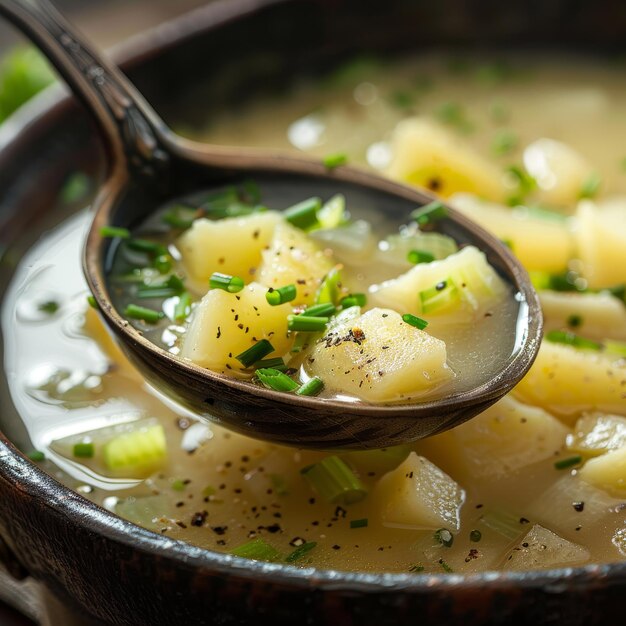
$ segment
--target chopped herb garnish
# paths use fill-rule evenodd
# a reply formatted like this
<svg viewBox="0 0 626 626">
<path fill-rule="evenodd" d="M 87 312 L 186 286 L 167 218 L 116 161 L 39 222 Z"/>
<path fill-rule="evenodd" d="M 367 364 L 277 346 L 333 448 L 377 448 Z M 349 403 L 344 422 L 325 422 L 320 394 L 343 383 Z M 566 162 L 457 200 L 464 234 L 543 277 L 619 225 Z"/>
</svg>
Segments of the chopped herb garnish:
<svg viewBox="0 0 626 626">
<path fill-rule="evenodd" d="M 438 283 L 432 287 L 423 291 L 419 292 L 418 296 L 421 304 L 422 312 L 426 314 L 433 312 L 455 307 L 459 304 L 460 298 L 460 292 L 451 278 L 447 279 Z"/>
<path fill-rule="evenodd" d="M 191 227 L 198 214 L 198 210 L 193 208 L 179 205 L 177 205 L 162 215 L 162 222 L 177 229 L 185 230 Z"/>
<path fill-rule="evenodd" d="M 167 248 L 162 244 L 139 238 L 132 238 L 127 241 L 126 245 L 132 250 L 155 256 L 156 257 L 166 255 L 168 254 Z"/>
<path fill-rule="evenodd" d="M 336 153 L 324 157 L 323 162 L 324 166 L 328 169 L 333 169 L 347 163 L 348 159 L 347 155 L 343 153 Z"/>
<path fill-rule="evenodd" d="M 593 171 L 583 182 L 579 194 L 580 199 L 587 198 L 594 198 L 599 192 L 602 181 L 598 173 Z"/>
<path fill-rule="evenodd" d="M 93 443 L 89 442 L 80 442 L 73 445 L 73 456 L 77 458 L 93 458 L 95 453 L 95 447 Z"/>
<path fill-rule="evenodd" d="M 297 293 L 295 284 L 291 284 L 275 289 L 270 287 L 266 293 L 266 300 L 270 305 L 275 306 L 295 300 Z"/>
<path fill-rule="evenodd" d="M 443 570 L 447 573 L 453 573 L 453 569 L 442 559 L 441 558 L 438 562 L 441 566 Z"/>
<path fill-rule="evenodd" d="M 407 256 L 408 261 L 414 264 L 429 263 L 435 260 L 435 256 L 431 253 L 427 251 L 419 250 L 410 250 Z"/>
<path fill-rule="evenodd" d="M 337 304 L 341 294 L 341 285 L 342 281 L 341 274 L 341 266 L 338 265 L 333 268 L 324 278 L 316 295 L 316 304 L 321 304 L 326 303 Z"/>
<path fill-rule="evenodd" d="M 403 321 L 408 324 L 421 330 L 425 329 L 428 325 L 427 321 L 420 318 L 411 314 L 403 314 L 402 317 Z"/>
<path fill-rule="evenodd" d="M 271 562 L 280 560 L 281 556 L 279 552 L 261 538 L 256 538 L 232 549 L 230 552 L 231 555 L 249 559 L 267 561 Z"/>
<path fill-rule="evenodd" d="M 259 381 L 267 388 L 283 392 L 291 392 L 296 390 L 300 385 L 286 374 L 278 370 L 271 368 L 262 368 L 256 370 L 255 374 Z"/>
<path fill-rule="evenodd" d="M 191 296 L 189 292 L 185 291 L 179 295 L 179 299 L 175 306 L 174 313 L 174 320 L 178 322 L 183 321 L 187 318 L 191 310 Z"/>
<path fill-rule="evenodd" d="M 45 456 L 44 452 L 37 450 L 32 450 L 26 454 L 27 458 L 34 462 L 40 462 L 44 461 L 46 457 Z"/>
<path fill-rule="evenodd" d="M 549 332 L 545 336 L 546 340 L 552 343 L 558 343 L 568 345 L 580 349 L 599 351 L 602 349 L 602 344 L 579 336 L 571 332 L 567 331 L 554 330 Z"/>
<path fill-rule="evenodd" d="M 368 518 L 360 518 L 362 519 L 358 519 L 352 520 L 350 522 L 350 528 L 353 529 L 363 528 L 368 526 Z"/>
<path fill-rule="evenodd" d="M 292 563 L 297 561 L 302 558 L 317 546 L 317 542 L 306 542 L 298 547 L 285 558 L 286 563 Z"/>
<path fill-rule="evenodd" d="M 246 350 L 235 357 L 245 367 L 249 367 L 262 359 L 275 350 L 270 342 L 266 339 L 262 339 Z"/>
<path fill-rule="evenodd" d="M 171 488 L 175 491 L 184 491 L 186 488 L 187 482 L 181 479 L 176 479 L 171 482 Z"/>
<path fill-rule="evenodd" d="M 581 455 L 576 455 L 559 460 L 554 463 L 554 467 L 559 470 L 567 469 L 581 464 L 583 459 Z"/>
<path fill-rule="evenodd" d="M 329 456 L 320 461 L 301 470 L 302 474 L 309 483 L 320 495 L 333 504 L 347 505 L 360 501 L 366 497 L 368 491 L 351 469 L 338 456 Z"/>
<path fill-rule="evenodd" d="M 172 275 L 165 281 L 158 283 L 153 283 L 146 285 L 142 285 L 138 287 L 137 296 L 139 298 L 166 298 L 181 294 L 184 290 L 184 284 L 181 278 L 175 275 Z"/>
<path fill-rule="evenodd" d="M 264 359 L 260 360 L 255 363 L 255 367 L 260 368 L 266 368 L 275 369 L 279 371 L 283 372 L 288 368 L 284 361 L 283 357 L 274 357 L 276 358 Z"/>
<path fill-rule="evenodd" d="M 424 566 L 418 564 L 414 564 L 409 567 L 408 571 L 414 573 L 420 573 L 424 571 L 425 570 Z"/>
<path fill-rule="evenodd" d="M 141 320 L 152 324 L 156 323 L 165 316 L 163 312 L 154 310 L 149 308 L 133 304 L 129 304 L 124 311 L 124 316 L 129 318 Z"/>
<path fill-rule="evenodd" d="M 96 309 L 98 308 L 98 305 L 96 299 L 93 295 L 92 296 L 91 294 L 87 296 L 87 301 L 90 307 Z"/>
<path fill-rule="evenodd" d="M 537 184 L 534 178 L 529 174 L 521 166 L 515 165 L 511 165 L 504 169 L 513 179 L 518 188 L 519 197 L 515 199 L 517 203 L 521 202 L 526 195 L 536 189 Z"/>
<path fill-rule="evenodd" d="M 494 137 L 491 147 L 494 154 L 500 156 L 507 155 L 516 148 L 519 142 L 519 139 L 517 135 L 511 131 L 507 130 L 500 130 Z"/>
<path fill-rule="evenodd" d="M 39 311 L 52 315 L 57 312 L 60 307 L 59 303 L 53 300 L 49 300 L 41 303 L 37 307 Z"/>
<path fill-rule="evenodd" d="M 230 293 L 236 293 L 240 291 L 244 288 L 245 284 L 242 278 L 216 272 L 211 275 L 209 281 L 209 285 L 212 290 L 218 288 L 226 291 Z"/>
<path fill-rule="evenodd" d="M 130 231 L 126 228 L 110 226 L 103 226 L 100 230 L 101 237 L 106 238 L 119 238 L 126 239 L 130 238 Z"/>
<path fill-rule="evenodd" d="M 318 197 L 312 197 L 288 208 L 283 213 L 283 217 L 291 224 L 303 230 L 307 230 L 318 224 L 317 212 L 322 208 L 322 200 Z"/>
<path fill-rule="evenodd" d="M 166 274 L 171 270 L 173 265 L 172 261 L 172 257 L 168 254 L 162 254 L 155 257 L 153 264 L 154 268 L 158 270 L 160 274 Z"/>
<path fill-rule="evenodd" d="M 443 546 L 448 548 L 452 547 L 454 541 L 454 537 L 448 529 L 442 528 L 434 532 L 434 539 L 436 543 Z"/>
<path fill-rule="evenodd" d="M 471 531 L 470 532 L 469 537 L 471 542 L 475 543 L 480 542 L 482 538 L 482 534 L 480 530 L 475 529 Z"/>
<path fill-rule="evenodd" d="M 615 341 L 611 340 L 604 340 L 604 351 L 612 355 L 615 355 L 626 358 L 626 342 Z"/>
<path fill-rule="evenodd" d="M 262 198 L 261 193 L 259 186 L 255 181 L 251 180 L 247 180 L 242 183 L 243 194 L 244 194 L 246 200 L 255 205 L 260 204 Z"/>
<path fill-rule="evenodd" d="M 302 385 L 296 392 L 297 395 L 314 396 L 322 391 L 324 387 L 324 382 L 318 377 L 313 377 Z"/>
<path fill-rule="evenodd" d="M 367 296 L 363 293 L 357 293 L 355 294 L 350 294 L 342 299 L 339 303 L 343 310 L 354 306 L 365 306 L 367 301 Z"/>
<path fill-rule="evenodd" d="M 417 222 L 419 226 L 424 226 L 432 223 L 440 219 L 447 217 L 448 211 L 446 207 L 439 201 L 434 201 L 413 211 L 410 215 L 411 219 Z"/>
<path fill-rule="evenodd" d="M 326 303 L 316 304 L 309 307 L 299 314 L 303 316 L 316 317 L 330 317 L 336 313 L 336 308 L 333 303 L 328 302 Z"/>
<path fill-rule="evenodd" d="M 292 331 L 301 332 L 317 332 L 324 331 L 328 322 L 328 317 L 297 315 L 288 315 L 288 329 Z"/>
<path fill-rule="evenodd" d="M 568 326 L 572 328 L 576 328 L 580 327 L 583 323 L 583 317 L 577 314 L 572 314 L 567 317 L 567 318 L 566 322 Z"/>
</svg>

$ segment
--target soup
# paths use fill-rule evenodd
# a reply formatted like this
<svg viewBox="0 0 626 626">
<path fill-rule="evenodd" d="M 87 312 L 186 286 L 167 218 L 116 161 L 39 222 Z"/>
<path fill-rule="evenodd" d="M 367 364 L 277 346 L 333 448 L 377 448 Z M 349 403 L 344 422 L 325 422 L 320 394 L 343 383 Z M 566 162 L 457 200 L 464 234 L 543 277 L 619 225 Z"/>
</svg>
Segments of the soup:
<svg viewBox="0 0 626 626">
<path fill-rule="evenodd" d="M 78 214 L 37 243 L 22 262 L 3 306 L 3 329 L 7 346 L 5 363 L 13 400 L 31 443 L 24 436 L 22 448 L 67 485 L 118 514 L 156 532 L 212 549 L 250 558 L 340 570 L 433 573 L 546 568 L 619 560 L 626 554 L 624 460 L 626 453 L 626 306 L 624 300 L 626 232 L 626 182 L 623 147 L 615 138 L 626 136 L 626 83 L 617 68 L 586 62 L 520 57 L 494 63 L 478 59 L 457 63 L 435 55 L 382 67 L 359 61 L 319 83 L 296 86 L 289 98 L 256 103 L 215 120 L 203 136 L 209 141 L 297 148 L 321 156 L 344 153 L 349 161 L 383 170 L 390 176 L 431 188 L 505 240 L 528 268 L 540 292 L 548 331 L 535 365 L 514 392 L 470 422 L 415 444 L 380 451 L 331 454 L 292 449 L 256 441 L 200 421 L 146 385 L 103 331 L 76 261 L 88 219 L 87 213 Z M 186 328 L 164 322 L 157 339 L 174 350 Z M 484 358 L 477 353 L 468 359 L 482 368 Z M 385 280 L 365 275 L 367 285 Z"/>
</svg>

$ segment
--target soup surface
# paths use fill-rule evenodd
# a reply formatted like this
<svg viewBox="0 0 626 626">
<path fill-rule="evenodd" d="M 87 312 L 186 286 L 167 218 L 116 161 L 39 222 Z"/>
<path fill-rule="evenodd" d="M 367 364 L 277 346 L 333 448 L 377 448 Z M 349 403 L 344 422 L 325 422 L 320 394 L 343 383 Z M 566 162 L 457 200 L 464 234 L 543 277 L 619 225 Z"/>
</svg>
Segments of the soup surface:
<svg viewBox="0 0 626 626">
<path fill-rule="evenodd" d="M 626 152 L 620 138 L 626 136 L 626 82 L 621 68 L 588 61 L 527 57 L 452 60 L 436 55 L 386 65 L 359 59 L 317 82 L 296 85 L 289 97 L 256 102 L 214 119 L 206 130 L 188 130 L 208 141 L 303 150 L 319 156 L 345 155 L 350 162 L 380 169 L 392 177 L 431 188 L 505 240 L 531 272 L 541 296 L 548 331 L 535 366 L 513 393 L 473 420 L 449 432 L 411 445 L 380 451 L 332 455 L 286 448 L 248 439 L 190 415 L 145 384 L 103 330 L 96 311 L 89 306 L 78 258 L 89 215 L 82 211 L 43 237 L 23 258 L 2 305 L 6 374 L 15 411 L 3 410 L 3 430 L 51 474 L 86 497 L 153 531 L 215 550 L 302 566 L 361 571 L 465 573 L 497 569 L 533 569 L 622 560 L 626 555 L 626 309 Z M 158 328 L 159 340 L 175 349 L 184 328 L 168 322 Z M 367 284 L 381 281 L 368 264 L 361 270 Z M 484 355 L 468 355 L 467 366 L 483 367 Z"/>
</svg>

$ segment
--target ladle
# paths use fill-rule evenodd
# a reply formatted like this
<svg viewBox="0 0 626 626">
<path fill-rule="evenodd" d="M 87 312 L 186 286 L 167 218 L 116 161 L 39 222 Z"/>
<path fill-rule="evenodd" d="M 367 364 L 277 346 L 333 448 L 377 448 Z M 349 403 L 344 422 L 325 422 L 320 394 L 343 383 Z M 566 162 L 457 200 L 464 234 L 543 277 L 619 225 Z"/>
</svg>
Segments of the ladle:
<svg viewBox="0 0 626 626">
<path fill-rule="evenodd" d="M 503 244 L 453 209 L 436 227 L 460 243 L 473 244 L 485 252 L 489 261 L 510 284 L 528 314 L 521 322 L 519 345 L 498 374 L 475 388 L 440 399 L 420 403 L 379 405 L 299 396 L 269 390 L 253 383 L 224 376 L 180 359 L 147 340 L 113 307 L 107 290 L 106 271 L 112 252 L 111 241 L 99 235 L 103 225 L 133 228 L 159 206 L 177 197 L 253 178 L 267 195 L 300 199 L 342 192 L 353 207 L 365 203 L 391 215 L 402 216 L 434 199 L 428 193 L 390 181 L 370 173 L 346 166 L 329 171 L 320 160 L 249 149 L 220 147 L 193 142 L 176 136 L 116 67 L 102 58 L 47 0 L 0 0 L 0 12 L 38 45 L 93 116 L 104 139 L 109 157 L 109 174 L 95 201 L 93 221 L 86 239 L 83 262 L 85 276 L 105 322 L 116 335 L 124 352 L 154 387 L 204 417 L 253 437 L 301 447 L 329 449 L 356 449 L 379 448 L 409 442 L 446 430 L 478 414 L 513 388 L 530 367 L 538 351 L 542 332 L 542 319 L 538 299 L 523 268 Z"/>
</svg>

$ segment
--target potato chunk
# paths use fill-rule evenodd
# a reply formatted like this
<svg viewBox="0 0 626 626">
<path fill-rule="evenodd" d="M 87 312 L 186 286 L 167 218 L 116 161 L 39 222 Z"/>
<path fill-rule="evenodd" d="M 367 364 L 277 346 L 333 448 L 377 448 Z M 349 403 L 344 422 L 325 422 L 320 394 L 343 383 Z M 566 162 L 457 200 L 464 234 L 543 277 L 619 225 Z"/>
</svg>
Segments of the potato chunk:
<svg viewBox="0 0 626 626">
<path fill-rule="evenodd" d="M 213 272 L 219 272 L 242 277 L 246 282 L 250 281 L 255 270 L 261 263 L 263 250 L 270 242 L 277 224 L 282 221 L 280 213 L 269 211 L 243 217 L 212 220 L 203 218 L 195 220 L 191 228 L 181 235 L 177 242 L 185 269 L 192 279 L 206 283 Z"/>
<path fill-rule="evenodd" d="M 352 320 L 332 326 L 324 337 L 317 342 L 306 359 L 305 366 L 310 375 L 321 377 L 327 387 L 372 402 L 385 402 L 425 395 L 451 379 L 454 375 L 446 362 L 447 357 L 445 343 L 404 322 L 399 314 L 392 310 L 375 308 Z"/>
<path fill-rule="evenodd" d="M 522 206 L 512 209 L 499 204 L 487 202 L 476 196 L 468 194 L 455 194 L 450 201 L 454 207 L 500 239 L 510 242 L 512 250 L 528 271 L 543 271 L 554 273 L 565 271 L 574 251 L 574 239 L 568 222 L 565 218 L 561 221 L 538 216 Z"/>
<path fill-rule="evenodd" d="M 386 172 L 391 178 L 430 189 L 446 198 L 456 192 L 470 192 L 495 201 L 504 201 L 505 193 L 501 172 L 453 134 L 432 121 L 418 118 L 412 118 L 400 122 L 394 131 L 392 139 L 392 160 Z"/>
<path fill-rule="evenodd" d="M 626 409 L 626 364 L 619 361 L 614 362 L 606 356 L 593 352 L 581 350 L 570 346 L 543 341 L 536 360 L 530 370 L 515 389 L 514 394 L 526 402 L 540 406 L 557 415 L 564 417 L 571 416 L 571 422 L 583 411 L 596 410 L 621 413 Z"/>
<path fill-rule="evenodd" d="M 572 435 L 568 437 L 568 448 L 586 456 L 598 456 L 612 450 L 616 450 L 626 445 L 626 417 L 601 413 L 586 414 L 577 421 Z"/>
<path fill-rule="evenodd" d="M 444 527 L 451 531 L 458 531 L 460 526 L 460 511 L 465 499 L 465 492 L 456 482 L 425 458 L 412 452 L 405 461 L 394 470 L 382 477 L 377 486 L 376 491 L 381 503 L 382 519 L 384 526 L 414 529 L 436 529 Z"/>
<path fill-rule="evenodd" d="M 371 299 L 376 304 L 426 317 L 431 323 L 435 322 L 443 324 L 471 324 L 499 299 L 506 296 L 507 288 L 502 280 L 488 263 L 484 254 L 473 246 L 468 246 L 442 260 L 417 265 L 407 272 L 396 278 L 370 288 Z M 420 294 L 432 292 L 437 289 L 442 284 L 441 297 L 438 303 L 436 297 L 431 300 L 422 299 Z"/>
<path fill-rule="evenodd" d="M 617 450 L 609 452 L 599 457 L 588 460 L 582 468 L 578 472 L 579 477 L 586 482 L 596 487 L 604 490 L 615 497 L 624 498 L 626 495 L 626 445 Z"/>
<path fill-rule="evenodd" d="M 561 566 L 568 566 L 582 564 L 589 560 L 590 556 L 588 549 L 563 538 L 551 531 L 539 525 L 535 524 L 516 547 L 511 552 L 504 564 L 503 569 L 511 571 L 523 571 L 531 569 L 548 569 Z"/>
<path fill-rule="evenodd" d="M 238 377 L 250 376 L 235 357 L 262 339 L 268 339 L 276 351 L 267 357 L 282 356 L 289 351 L 292 341 L 288 335 L 287 316 L 293 311 L 288 304 L 274 306 L 268 305 L 265 295 L 268 289 L 256 283 L 252 283 L 238 293 L 232 294 L 220 289 L 210 290 L 203 298 L 193 313 L 191 321 L 182 345 L 180 356 L 191 360 L 199 365 L 218 372 Z"/>
<path fill-rule="evenodd" d="M 268 287 L 277 288 L 290 284 L 295 284 L 297 289 L 297 296 L 293 304 L 312 304 L 322 280 L 334 265 L 331 254 L 327 250 L 322 250 L 301 230 L 284 221 L 276 226 L 269 248 L 262 252 L 263 262 L 257 275 L 257 280 L 262 284 Z"/>
</svg>

